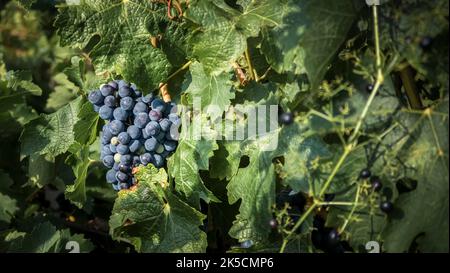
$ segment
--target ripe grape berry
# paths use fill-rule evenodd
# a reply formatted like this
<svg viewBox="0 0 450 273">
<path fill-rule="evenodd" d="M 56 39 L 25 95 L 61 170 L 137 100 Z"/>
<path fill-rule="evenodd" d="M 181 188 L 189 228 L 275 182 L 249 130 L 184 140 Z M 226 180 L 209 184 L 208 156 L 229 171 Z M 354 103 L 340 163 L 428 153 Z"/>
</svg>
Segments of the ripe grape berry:
<svg viewBox="0 0 450 273">
<path fill-rule="evenodd" d="M 427 36 L 428 37 L 423 37 L 420 42 L 420 47 L 424 50 L 426 50 L 430 48 L 432 44 L 432 38 Z"/>
<path fill-rule="evenodd" d="M 385 201 L 380 203 L 380 208 L 383 212 L 388 213 L 390 213 L 393 209 L 393 205 L 392 203 L 388 201 Z"/>
<path fill-rule="evenodd" d="M 88 96 L 88 100 L 93 104 L 93 108 L 106 123 L 103 127 L 100 134 L 101 146 L 100 160 L 109 169 L 106 173 L 106 180 L 115 190 L 128 189 L 137 182 L 132 173 L 132 168 L 142 165 L 152 164 L 159 169 L 164 166 L 167 158 L 174 152 L 177 146 L 177 134 L 181 121 L 179 116 L 175 113 L 176 105 L 170 102 L 165 102 L 151 94 L 143 95 L 134 84 L 130 84 L 122 80 L 113 80 L 96 90 L 91 91 Z"/>
<path fill-rule="evenodd" d="M 382 187 L 383 186 L 379 177 L 377 176 L 373 176 L 370 181 L 372 186 L 372 189 L 376 192 L 380 191 Z"/>
<path fill-rule="evenodd" d="M 293 123 L 293 114 L 289 112 L 285 112 L 280 115 L 280 123 L 285 125 L 289 125 Z"/>
<path fill-rule="evenodd" d="M 276 229 L 278 225 L 277 220 L 272 218 L 269 222 L 269 224 L 272 229 Z"/>
<path fill-rule="evenodd" d="M 334 246 L 338 244 L 340 240 L 340 236 L 337 230 L 333 229 L 331 229 L 328 234 L 327 237 L 327 243 L 329 247 Z"/>
<path fill-rule="evenodd" d="M 371 173 L 369 169 L 363 169 L 360 173 L 360 178 L 362 179 L 366 179 L 370 178 L 371 174 Z"/>
</svg>

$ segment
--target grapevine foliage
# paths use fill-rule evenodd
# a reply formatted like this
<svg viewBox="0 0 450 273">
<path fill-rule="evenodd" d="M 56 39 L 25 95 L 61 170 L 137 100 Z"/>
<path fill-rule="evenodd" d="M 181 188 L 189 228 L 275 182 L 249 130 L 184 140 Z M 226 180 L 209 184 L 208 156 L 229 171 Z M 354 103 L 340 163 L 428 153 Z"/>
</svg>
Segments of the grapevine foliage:
<svg viewBox="0 0 450 273">
<path fill-rule="evenodd" d="M 0 183 L 0 252 L 67 252 L 67 242 L 77 241 L 81 252 L 100 251 L 138 252 L 367 252 L 366 243 L 375 241 L 383 252 L 448 252 L 449 151 L 448 142 L 448 0 L 419 1 L 413 0 L 383 1 L 376 7 L 357 0 L 304 0 L 170 1 L 144 0 L 16 1 L 11 0 L 0 4 Z M 102 134 L 112 116 L 101 119 L 100 104 L 92 97 L 100 85 L 113 81 L 135 83 L 133 101 L 151 94 L 177 103 L 182 122 L 176 150 L 167 154 L 167 164 L 134 164 L 127 174 L 133 183 L 114 191 L 105 181 L 107 170 L 103 165 Z M 264 135 L 251 135 L 252 118 L 258 120 L 258 128 L 267 129 Z M 268 118 L 272 108 L 279 119 Z"/>
</svg>

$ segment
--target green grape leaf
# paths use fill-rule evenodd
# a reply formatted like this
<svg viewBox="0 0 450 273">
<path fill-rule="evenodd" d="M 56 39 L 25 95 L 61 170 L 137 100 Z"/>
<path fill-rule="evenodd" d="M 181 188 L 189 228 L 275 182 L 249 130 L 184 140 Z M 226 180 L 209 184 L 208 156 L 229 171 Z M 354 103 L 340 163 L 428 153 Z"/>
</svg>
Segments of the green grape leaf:
<svg viewBox="0 0 450 273">
<path fill-rule="evenodd" d="M 138 252 L 204 252 L 207 244 L 206 239 L 206 234 L 199 229 L 205 216 L 188 205 L 181 200 L 168 189 L 168 178 L 164 169 L 157 169 L 150 164 L 146 167 L 140 167 L 136 175 L 138 184 L 129 190 L 124 190 L 120 191 L 115 203 L 110 220 L 110 232 L 115 239 L 125 238 L 130 241 L 135 247 Z"/>
<path fill-rule="evenodd" d="M 262 27 L 277 25 L 281 18 L 280 5 L 277 1 L 266 0 L 260 1 L 246 1 L 242 13 L 230 7 L 221 1 L 195 1 L 191 1 L 185 15 L 186 18 L 201 26 L 200 31 L 194 35 L 190 41 L 193 43 L 193 48 L 192 55 L 202 63 L 207 74 L 214 74 L 228 70 L 231 66 L 231 62 L 235 61 L 243 53 L 247 46 L 246 38 L 253 36 L 257 36 Z"/>
<path fill-rule="evenodd" d="M 76 98 L 76 92 L 78 89 L 68 78 L 66 74 L 62 73 L 59 73 L 52 78 L 55 83 L 54 92 L 51 92 L 47 100 L 46 106 L 46 110 L 50 112 L 55 111 L 64 106 L 71 101 Z"/>
<path fill-rule="evenodd" d="M 282 7 L 285 6 L 287 1 L 279 0 L 280 1 L 266 0 L 246 0 L 239 3 L 243 8 L 242 14 L 236 19 L 236 25 L 238 29 L 240 28 L 244 29 L 245 33 L 251 36 L 257 36 L 261 28 L 266 27 L 273 27 L 277 26 L 281 24 L 283 13 Z"/>
<path fill-rule="evenodd" d="M 56 243 L 53 250 L 57 253 L 66 253 L 71 251 L 75 251 L 72 253 L 78 253 L 77 250 L 81 253 L 87 253 L 91 252 L 94 248 L 93 242 L 83 237 L 85 236 L 81 234 L 77 234 L 71 235 L 70 229 L 64 229 L 59 231 L 60 239 Z"/>
<path fill-rule="evenodd" d="M 90 150 L 88 145 L 82 145 L 76 142 L 68 149 L 71 154 L 67 159 L 66 162 L 70 167 L 71 165 L 76 178 L 74 184 L 66 186 L 65 195 L 68 200 L 69 200 L 78 207 L 82 208 L 87 199 L 86 194 L 86 180 L 88 169 L 92 161 L 89 159 Z"/>
<path fill-rule="evenodd" d="M 216 118 L 226 111 L 231 101 L 235 97 L 232 88 L 232 83 L 229 76 L 225 73 L 218 75 L 212 75 L 208 76 L 205 72 L 202 64 L 196 62 L 190 65 L 191 78 L 186 81 L 190 82 L 185 92 L 189 97 L 188 101 L 192 103 L 194 99 L 200 99 L 202 108 L 203 109 L 211 105 L 218 107 L 217 111 L 212 111 L 212 109 L 207 109 L 206 113 L 210 115 L 212 119 Z"/>
<path fill-rule="evenodd" d="M 175 153 L 168 159 L 168 167 L 170 176 L 175 179 L 175 189 L 184 195 L 190 204 L 195 207 L 199 206 L 200 198 L 207 202 L 214 201 L 219 201 L 210 190 L 207 189 L 202 180 L 199 173 L 200 170 L 209 170 L 209 164 L 208 159 L 213 155 L 213 151 L 218 148 L 216 141 L 212 139 L 201 138 L 200 136 L 196 136 L 193 126 L 187 128 L 183 127 L 182 133 L 180 134 L 178 146 Z"/>
<path fill-rule="evenodd" d="M 28 174 L 29 184 L 40 188 L 47 184 L 52 183 L 55 178 L 55 160 L 52 156 L 48 155 L 33 154 L 29 157 L 28 166 Z"/>
<path fill-rule="evenodd" d="M 85 64 L 84 60 L 77 56 L 75 56 L 71 58 L 71 63 L 72 65 L 64 69 L 63 73 L 67 76 L 67 79 L 80 89 L 83 90 L 85 89 L 85 83 L 84 85 L 86 71 Z"/>
<path fill-rule="evenodd" d="M 82 0 L 79 5 L 67 5 L 59 8 L 59 14 L 55 23 L 61 38 L 61 45 L 65 46 L 69 45 L 73 47 L 86 47 L 94 38 L 99 36 L 99 40 L 93 47 L 90 53 L 97 75 L 106 72 L 122 74 L 126 80 L 134 83 L 144 90 L 152 90 L 158 87 L 159 83 L 165 81 L 171 68 L 169 61 L 162 50 L 152 46 L 150 39 L 162 33 L 171 33 L 164 29 L 160 29 L 164 24 L 169 28 L 178 28 L 179 24 L 169 21 L 166 15 L 167 11 L 166 5 L 150 1 L 120 0 L 109 1 L 101 0 Z M 173 39 L 170 34 L 163 37 L 169 41 Z"/>
<path fill-rule="evenodd" d="M 302 132 L 301 128 L 296 128 L 299 134 L 303 133 L 304 137 L 296 138 L 292 140 L 284 157 L 284 163 L 281 170 L 279 171 L 284 183 L 288 184 L 295 192 L 303 192 L 314 196 L 321 187 L 322 181 L 326 179 L 326 168 L 322 168 L 323 165 L 321 163 L 331 159 L 332 155 L 326 144 L 321 139 L 313 135 L 308 137 L 308 132 Z M 299 126 L 298 124 L 294 124 L 292 126 Z"/>
<path fill-rule="evenodd" d="M 19 209 L 17 205 L 17 200 L 13 199 L 7 195 L 0 193 L 0 222 L 4 222 L 9 223 Z"/>
<path fill-rule="evenodd" d="M 345 39 L 350 28 L 357 15 L 357 9 L 352 0 L 335 1 L 331 0 L 317 2 L 315 1 L 289 1 L 289 4 L 284 6 L 282 19 L 282 23 L 272 29 L 266 29 L 263 33 L 262 50 L 268 61 L 278 73 L 288 72 L 292 72 L 296 74 L 307 73 L 312 89 L 315 90 L 325 74 L 332 59 Z"/>
<path fill-rule="evenodd" d="M 15 231 L 11 232 L 6 236 L 5 241 L 9 244 L 7 248 L 7 252 L 18 253 L 61 253 L 68 252 L 71 250 L 78 250 L 83 253 L 93 251 L 93 244 L 82 235 L 78 234 L 71 235 L 70 230 L 68 229 L 58 230 L 49 222 L 44 222 L 36 225 L 30 233 L 20 232 Z M 76 249 L 66 249 L 71 245 L 67 244 L 70 241 L 75 245 Z"/>
<path fill-rule="evenodd" d="M 16 0 L 20 5 L 26 9 L 30 9 L 31 7 L 37 0 Z"/>
<path fill-rule="evenodd" d="M 30 72 L 20 71 L 8 71 L 7 73 L 5 68 L 4 71 L 0 71 L 0 107 L 2 110 L 0 114 L 0 122 L 4 130 L 3 135 L 4 137 L 15 134 L 20 131 L 25 124 L 37 117 L 36 112 L 33 108 L 25 104 L 27 95 L 41 95 L 42 91 L 38 86 L 31 82 L 32 78 Z"/>
<path fill-rule="evenodd" d="M 32 77 L 30 72 L 24 71 L 8 71 L 5 78 L 7 82 L 7 88 L 16 91 L 13 95 L 32 94 L 30 95 L 38 96 L 42 95 L 42 89 L 38 86 L 32 82 Z"/>
<path fill-rule="evenodd" d="M 21 156 L 28 156 L 36 153 L 41 154 L 49 154 L 54 157 L 67 151 L 74 141 L 74 127 L 78 120 L 78 114 L 83 102 L 82 96 L 77 98 L 54 113 L 48 115 L 42 114 L 39 118 L 32 121 L 25 125 L 24 130 L 20 138 L 21 144 Z"/>
<path fill-rule="evenodd" d="M 9 174 L 4 171 L 5 170 L 0 169 L 0 190 L 7 190 L 13 183 L 13 181 L 9 175 Z"/>
<path fill-rule="evenodd" d="M 59 233 L 53 225 L 47 222 L 37 224 L 32 230 L 31 233 L 27 234 L 12 241 L 8 249 L 8 252 L 22 252 L 43 253 L 50 252 L 56 243 L 59 239 Z"/>
<path fill-rule="evenodd" d="M 254 243 L 263 243 L 267 238 L 270 231 L 269 221 L 271 218 L 271 212 L 275 197 L 275 170 L 272 160 L 277 157 L 282 155 L 286 150 L 287 141 L 299 136 L 294 134 L 292 127 L 287 127 L 282 129 L 278 128 L 277 120 L 270 119 L 266 134 L 255 139 L 248 137 L 242 141 L 237 141 L 238 145 L 224 145 L 231 160 L 241 159 L 245 157 L 248 158 L 248 165 L 240 167 L 234 172 L 236 165 L 229 164 L 230 168 L 229 171 L 232 176 L 227 186 L 229 203 L 233 204 L 240 200 L 239 212 L 229 232 L 231 236 L 239 240 L 240 242 L 250 240 Z M 275 104 L 275 96 L 271 96 L 261 106 Z M 239 126 L 246 126 L 243 120 Z M 258 117 L 266 122 L 266 117 Z"/>
<path fill-rule="evenodd" d="M 407 251 L 416 238 L 419 250 L 425 252 L 448 252 L 449 248 L 448 238 L 449 190 L 448 181 L 449 177 L 448 124 L 448 98 L 430 111 L 426 110 L 422 113 L 404 113 L 399 118 L 399 122 L 403 122 L 405 128 L 409 129 L 410 135 L 393 147 L 394 150 L 401 149 L 398 154 L 406 168 L 406 176 L 417 181 L 417 189 L 400 195 L 394 205 L 404 216 L 392 219 L 383 236 L 385 250 L 389 252 L 400 252 Z"/>
<path fill-rule="evenodd" d="M 92 144 L 96 140 L 97 136 L 97 129 L 99 121 L 99 117 L 98 113 L 94 111 L 92 104 L 87 100 L 81 107 L 80 111 L 78 115 L 78 120 L 74 127 L 74 139 L 79 143 L 88 144 Z"/>
<path fill-rule="evenodd" d="M 222 141 L 218 143 L 218 149 L 214 151 L 214 155 L 211 159 L 210 176 L 212 178 L 225 179 L 230 180 L 232 176 L 236 173 L 239 167 L 239 163 L 241 154 L 239 150 L 241 144 L 237 141 Z"/>
<path fill-rule="evenodd" d="M 393 183 L 384 183 L 382 193 L 373 193 L 369 190 L 365 190 L 358 188 L 355 184 L 345 192 L 341 192 L 334 197 L 333 202 L 343 202 L 352 203 L 355 205 L 341 206 L 330 206 L 327 215 L 326 225 L 332 227 L 338 227 L 343 239 L 347 240 L 355 252 L 366 252 L 366 244 L 371 241 L 380 242 L 381 235 L 388 221 L 387 215 L 379 209 L 379 205 L 383 197 L 383 193 L 394 192 Z M 359 190 L 358 200 L 355 199 L 357 190 Z M 391 196 L 390 200 L 394 200 L 396 196 Z M 387 181 L 382 176 L 383 182 Z M 355 207 L 353 212 L 351 210 Z"/>
</svg>

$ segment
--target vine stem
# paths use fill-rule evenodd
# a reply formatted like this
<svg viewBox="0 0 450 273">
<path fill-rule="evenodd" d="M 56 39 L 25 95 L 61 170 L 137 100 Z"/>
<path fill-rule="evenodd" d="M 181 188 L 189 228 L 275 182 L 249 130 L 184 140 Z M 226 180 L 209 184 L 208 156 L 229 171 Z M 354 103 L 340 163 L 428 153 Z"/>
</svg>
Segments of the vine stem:
<svg viewBox="0 0 450 273">
<path fill-rule="evenodd" d="M 375 46 L 376 56 L 376 72 L 377 70 L 376 81 L 373 90 L 366 103 L 364 108 L 359 117 L 357 123 L 353 132 L 349 139 L 349 144 L 345 146 L 344 151 L 331 173 L 328 177 L 317 198 L 312 205 L 302 216 L 283 241 L 282 245 L 280 249 L 280 253 L 283 253 L 291 237 L 295 232 L 320 203 L 316 200 L 320 200 L 326 192 L 337 173 L 348 156 L 356 146 L 358 143 L 358 137 L 363 123 L 368 113 L 370 107 L 380 87 L 384 80 L 384 76 L 382 71 L 380 45 L 378 22 L 378 17 L 377 6 L 373 4 L 372 10 L 374 29 Z M 359 189 L 357 193 L 357 198 L 359 198 Z M 352 209 L 354 210 L 356 206 Z"/>
<path fill-rule="evenodd" d="M 283 253 L 286 247 L 288 242 L 292 235 L 295 231 L 306 219 L 309 215 L 318 205 L 317 203 L 313 203 L 308 209 L 301 217 L 294 226 L 288 235 L 283 240 L 283 241 L 282 245 L 280 249 L 280 253 Z"/>
<path fill-rule="evenodd" d="M 169 76 L 164 82 L 160 83 L 160 86 L 166 85 L 167 83 L 182 71 L 188 68 L 192 63 L 192 62 L 190 59 L 189 61 L 185 63 L 185 64 L 170 75 Z"/>
<path fill-rule="evenodd" d="M 339 230 L 339 233 L 341 233 L 343 232 L 350 221 L 355 211 L 358 204 L 360 194 L 360 190 L 361 190 L 360 186 L 358 186 L 355 199 L 354 204 L 352 207 L 351 211 L 350 211 L 348 216 L 342 226 Z"/>
<path fill-rule="evenodd" d="M 373 4 L 372 8 L 374 21 L 375 51 L 376 49 L 376 64 L 377 72 L 376 81 L 373 90 L 368 99 L 362 112 L 358 119 L 357 123 L 353 132 L 349 139 L 349 144 L 345 147 L 344 152 L 323 186 L 319 195 L 319 199 L 323 196 L 330 185 L 332 181 L 347 157 L 356 146 L 358 142 L 358 137 L 363 123 L 368 113 L 368 111 L 380 87 L 384 80 L 384 77 L 381 66 L 381 58 L 379 36 L 377 6 Z"/>
<path fill-rule="evenodd" d="M 359 205 L 358 203 L 352 202 L 341 202 L 337 201 L 335 202 L 318 202 L 318 205 L 323 206 L 350 206 Z"/>
<path fill-rule="evenodd" d="M 249 52 L 248 47 L 245 49 L 245 55 L 244 53 L 248 67 L 249 73 L 250 73 L 250 77 L 252 80 L 256 80 L 255 74 L 253 68 L 252 63 L 251 61 Z"/>
</svg>

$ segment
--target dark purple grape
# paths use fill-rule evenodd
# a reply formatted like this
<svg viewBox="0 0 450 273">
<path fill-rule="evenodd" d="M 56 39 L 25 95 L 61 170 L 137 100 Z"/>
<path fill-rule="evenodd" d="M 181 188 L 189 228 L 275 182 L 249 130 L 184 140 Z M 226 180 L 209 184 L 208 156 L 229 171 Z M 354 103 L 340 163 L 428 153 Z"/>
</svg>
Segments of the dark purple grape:
<svg viewBox="0 0 450 273">
<path fill-rule="evenodd" d="M 133 163 L 132 161 L 133 166 L 137 166 L 141 164 L 141 161 L 139 156 L 134 156 L 133 159 Z"/>
<path fill-rule="evenodd" d="M 109 144 L 109 148 L 112 154 L 118 153 L 117 152 L 117 145 Z"/>
<path fill-rule="evenodd" d="M 104 103 L 105 105 L 111 108 L 117 107 L 116 106 L 117 102 L 115 97 L 111 95 L 106 97 L 105 96 Z"/>
<path fill-rule="evenodd" d="M 145 153 L 141 155 L 140 158 L 141 163 L 145 166 L 152 162 L 154 158 L 150 153 Z"/>
<path fill-rule="evenodd" d="M 108 168 L 112 168 L 114 164 L 114 159 L 112 155 L 106 155 L 103 159 L 103 164 Z"/>
<path fill-rule="evenodd" d="M 340 236 L 337 230 L 333 229 L 332 230 L 331 229 L 327 235 L 327 245 L 330 247 L 336 246 L 339 242 L 340 240 Z"/>
<path fill-rule="evenodd" d="M 125 154 L 121 156 L 120 161 L 121 164 L 131 164 L 132 160 L 132 156 L 129 154 Z"/>
<path fill-rule="evenodd" d="M 141 102 L 137 102 L 134 106 L 133 110 L 133 114 L 136 116 L 140 113 L 145 113 L 147 116 L 148 111 L 148 107 L 145 103 Z"/>
<path fill-rule="evenodd" d="M 90 92 L 88 95 L 88 99 L 92 104 L 99 105 L 103 104 L 104 98 L 99 90 L 97 90 Z"/>
<path fill-rule="evenodd" d="M 113 117 L 113 108 L 112 108 L 108 106 L 104 105 L 100 107 L 99 112 L 99 116 L 104 120 L 111 120 Z"/>
<path fill-rule="evenodd" d="M 393 208 L 393 204 L 392 203 L 388 201 L 385 201 L 380 203 L 380 209 L 384 212 L 388 214 L 388 213 L 392 212 Z"/>
<path fill-rule="evenodd" d="M 124 110 L 129 111 L 133 109 L 135 105 L 134 106 L 134 102 L 132 98 L 128 96 L 129 97 L 125 97 L 120 100 L 120 107 Z"/>
<path fill-rule="evenodd" d="M 142 112 L 137 114 L 134 120 L 134 125 L 135 125 L 139 128 L 145 128 L 145 127 L 149 121 L 148 113 L 147 115 L 145 112 Z"/>
<path fill-rule="evenodd" d="M 163 145 L 165 150 L 170 152 L 175 151 L 175 150 L 177 146 L 177 142 L 168 140 L 169 141 L 164 142 L 164 144 Z"/>
<path fill-rule="evenodd" d="M 111 139 L 113 136 L 110 131 L 108 126 L 106 129 L 105 126 L 104 127 L 101 133 L 101 137 L 102 139 L 104 138 L 108 144 L 111 140 Z"/>
<path fill-rule="evenodd" d="M 150 137 L 150 138 L 146 140 L 144 145 L 146 150 L 150 152 L 154 152 L 158 146 L 159 144 L 156 138 L 154 137 Z"/>
<path fill-rule="evenodd" d="M 113 116 L 115 120 L 126 121 L 126 120 L 128 117 L 128 112 L 123 109 L 124 108 L 118 107 L 116 108 L 115 108 L 113 112 Z"/>
<path fill-rule="evenodd" d="M 149 117 L 151 121 L 159 121 L 161 119 L 162 115 L 160 111 L 158 110 L 151 110 L 149 113 Z"/>
<path fill-rule="evenodd" d="M 155 99 L 151 102 L 151 108 L 154 110 L 160 110 L 158 111 L 163 112 L 165 109 L 166 103 L 160 99 L 157 98 Z"/>
<path fill-rule="evenodd" d="M 165 115 L 163 116 L 167 116 L 172 113 L 177 113 L 177 107 L 175 103 L 173 102 L 169 102 L 171 103 L 166 103 L 166 107 L 163 113 Z"/>
<path fill-rule="evenodd" d="M 107 84 L 108 85 L 103 85 L 100 89 L 101 94 L 105 97 L 112 95 L 113 95 L 114 91 L 114 88 L 111 86 Z"/>
<path fill-rule="evenodd" d="M 127 132 L 131 138 L 132 139 L 138 139 L 141 135 L 141 130 L 135 125 L 131 125 L 127 128 Z"/>
<path fill-rule="evenodd" d="M 125 173 L 121 171 L 118 171 L 116 174 L 116 179 L 120 182 L 124 182 L 128 179 L 128 175 Z"/>
<path fill-rule="evenodd" d="M 106 179 L 108 183 L 116 183 L 117 181 L 117 179 L 115 175 L 116 175 L 116 171 L 114 169 L 110 169 L 106 174 Z"/>
<path fill-rule="evenodd" d="M 115 90 L 119 89 L 118 88 L 118 84 L 114 81 L 111 81 L 107 84 L 110 86 Z"/>
<path fill-rule="evenodd" d="M 160 154 L 164 159 L 168 157 L 168 156 L 172 153 L 168 151 L 164 151 L 164 152 Z"/>
<path fill-rule="evenodd" d="M 160 120 L 159 123 L 160 126 L 162 131 L 164 131 L 164 132 L 169 130 L 172 123 L 169 119 L 165 118 L 164 118 Z"/>
<path fill-rule="evenodd" d="M 103 146 L 102 147 L 101 152 L 105 155 L 112 155 L 113 153 L 113 151 L 112 153 L 109 147 L 109 145 L 105 145 Z"/>
<path fill-rule="evenodd" d="M 126 173 L 130 172 L 131 170 L 131 166 L 127 165 L 129 164 L 124 164 L 123 163 L 119 164 L 119 171 Z"/>
<path fill-rule="evenodd" d="M 142 102 L 146 103 L 147 104 L 151 104 L 151 103 L 153 99 L 153 94 L 149 93 L 151 94 L 147 94 L 146 96 L 142 97 Z"/>
<path fill-rule="evenodd" d="M 431 37 L 425 36 L 427 37 L 423 37 L 420 42 L 420 46 L 423 50 L 427 50 L 431 47 L 432 43 L 432 41 L 433 41 Z"/>
<path fill-rule="evenodd" d="M 360 178 L 362 179 L 366 179 L 370 178 L 371 174 L 371 173 L 369 169 L 363 169 L 360 173 Z"/>
<path fill-rule="evenodd" d="M 130 143 L 131 138 L 129 134 L 126 132 L 120 132 L 118 136 L 118 140 L 121 144 L 125 144 L 125 145 L 129 143 Z"/>
<path fill-rule="evenodd" d="M 146 134 L 150 136 L 156 136 L 160 131 L 160 125 L 155 121 L 151 121 L 146 125 L 145 130 Z"/>
<path fill-rule="evenodd" d="M 122 155 L 128 154 L 129 153 L 129 149 L 128 145 L 120 144 L 117 147 L 117 152 Z"/>
<path fill-rule="evenodd" d="M 154 166 L 158 168 L 159 168 L 163 167 L 164 163 L 164 159 L 161 155 L 157 154 L 154 154 Z"/>
<path fill-rule="evenodd" d="M 172 130 L 172 129 L 168 131 L 167 131 L 165 135 L 165 138 L 168 140 L 178 140 L 179 136 L 179 134 L 177 130 Z"/>
<path fill-rule="evenodd" d="M 149 135 L 148 135 L 146 130 L 144 129 L 146 128 L 142 129 L 142 136 L 144 140 L 149 138 L 151 136 Z"/>
<path fill-rule="evenodd" d="M 272 229 L 276 229 L 278 225 L 277 220 L 273 218 L 269 221 L 269 225 Z"/>
<path fill-rule="evenodd" d="M 293 114 L 289 112 L 285 112 L 280 115 L 280 123 L 285 125 L 289 125 L 293 123 L 294 120 L 293 115 Z"/>
<path fill-rule="evenodd" d="M 114 120 L 110 122 L 110 130 L 113 135 L 118 135 L 119 133 L 124 131 L 125 127 L 123 123 L 121 121 L 117 120 Z"/>
<path fill-rule="evenodd" d="M 159 142 L 163 142 L 163 141 L 165 137 L 165 132 L 162 131 L 160 132 L 155 136 L 154 136 L 158 141 Z"/>
<path fill-rule="evenodd" d="M 129 86 L 129 85 L 126 81 L 122 80 L 116 80 L 116 81 L 118 85 L 118 89 L 124 86 L 130 87 Z"/>
<path fill-rule="evenodd" d="M 131 153 L 134 153 L 138 151 L 141 146 L 141 142 L 140 141 L 136 139 L 137 140 L 132 140 L 129 145 L 129 149 Z"/>
<path fill-rule="evenodd" d="M 372 188 L 375 192 L 376 192 L 380 191 L 383 186 L 379 177 L 377 176 L 372 176 L 370 182 L 371 180 Z"/>
<path fill-rule="evenodd" d="M 130 87 L 126 86 L 121 86 L 123 87 L 119 87 L 118 93 L 121 98 L 128 97 L 131 95 L 132 91 L 132 89 Z"/>
</svg>

